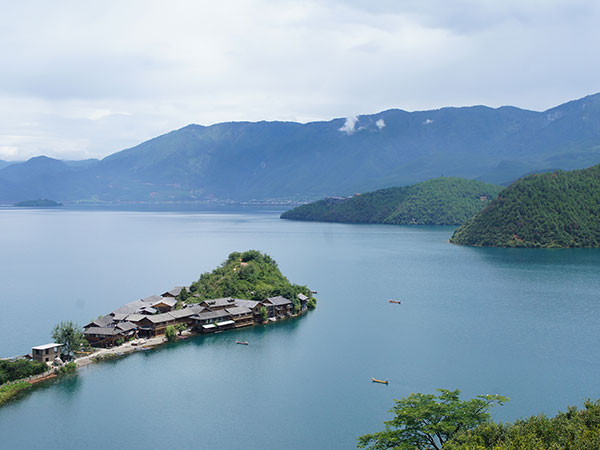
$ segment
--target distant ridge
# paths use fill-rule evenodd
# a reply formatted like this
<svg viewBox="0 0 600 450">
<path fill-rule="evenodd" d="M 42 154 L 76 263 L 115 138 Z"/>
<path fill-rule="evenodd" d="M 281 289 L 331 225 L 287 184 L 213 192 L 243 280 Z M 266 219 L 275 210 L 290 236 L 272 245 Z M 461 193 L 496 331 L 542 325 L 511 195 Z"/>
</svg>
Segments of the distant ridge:
<svg viewBox="0 0 600 450">
<path fill-rule="evenodd" d="M 519 180 L 501 192 L 495 201 L 454 232 L 450 242 L 458 244 L 478 246 L 519 247 L 600 247 L 600 164 L 586 169 L 566 172 L 562 171 L 528 176 Z"/>
<path fill-rule="evenodd" d="M 100 161 L 90 160 L 78 163 L 41 157 L 0 168 L 0 203 L 13 203 L 24 198 L 59 198 L 64 202 L 282 202 L 315 200 L 327 196 L 344 196 L 394 186 L 409 185 L 443 175 L 473 179 L 496 184 L 508 184 L 524 174 L 552 169 L 578 169 L 600 163 L 600 93 L 541 112 L 529 111 L 513 107 L 490 108 L 478 106 L 411 112 L 394 109 L 349 120 L 340 118 L 329 121 L 303 124 L 291 122 L 228 122 L 210 126 L 190 125 L 113 154 Z"/>
<path fill-rule="evenodd" d="M 394 187 L 358 195 L 348 198 L 329 198 L 297 207 L 282 214 L 281 219 L 330 222 L 355 223 L 373 223 L 407 225 L 460 225 L 474 215 L 498 195 L 502 187 L 459 178 L 442 177 L 405 187 Z"/>
</svg>

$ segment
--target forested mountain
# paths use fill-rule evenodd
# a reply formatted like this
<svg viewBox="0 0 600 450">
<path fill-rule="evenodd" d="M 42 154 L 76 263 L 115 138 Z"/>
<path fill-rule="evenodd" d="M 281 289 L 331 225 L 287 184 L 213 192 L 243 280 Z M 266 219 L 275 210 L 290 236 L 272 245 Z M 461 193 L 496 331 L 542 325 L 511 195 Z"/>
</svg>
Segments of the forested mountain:
<svg viewBox="0 0 600 450">
<path fill-rule="evenodd" d="M 329 198 L 297 207 L 282 214 L 281 219 L 331 222 L 435 225 L 460 225 L 478 212 L 502 190 L 501 186 L 492 185 L 477 181 L 446 177 L 441 177 L 410 186 L 389 188 L 345 198 Z"/>
<path fill-rule="evenodd" d="M 457 230 L 451 238 L 452 243 L 465 245 L 511 247 L 600 247 L 600 164 L 584 170 L 562 171 L 528 176 L 519 180 L 501 192 L 496 200 Z"/>
<path fill-rule="evenodd" d="M 83 201 L 122 202 L 190 201 L 307 200 L 412 184 L 443 175 L 477 179 L 498 184 L 508 184 L 524 174 L 551 169 L 575 169 L 600 163 L 600 93 L 541 112 L 528 111 L 512 107 L 491 108 L 480 106 L 409 112 L 395 109 L 355 118 L 303 124 L 290 122 L 231 122 L 208 126 L 190 125 L 109 156 L 100 161 L 64 162 L 41 157 L 0 169 L 0 202 L 5 204 L 29 198 L 53 198 L 64 202 Z"/>
</svg>

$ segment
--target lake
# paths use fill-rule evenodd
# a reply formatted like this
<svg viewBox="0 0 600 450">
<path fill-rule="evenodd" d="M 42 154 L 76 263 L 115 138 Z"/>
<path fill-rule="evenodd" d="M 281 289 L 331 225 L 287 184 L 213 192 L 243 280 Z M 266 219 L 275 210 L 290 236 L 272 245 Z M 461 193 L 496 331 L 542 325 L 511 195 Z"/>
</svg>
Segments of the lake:
<svg viewBox="0 0 600 450">
<path fill-rule="evenodd" d="M 164 449 L 168 448 L 269 449 L 352 449 L 358 435 L 381 430 L 395 399 L 413 392 L 432 392 L 437 388 L 461 388 L 465 397 L 495 392 L 512 398 L 507 405 L 493 409 L 494 420 L 509 420 L 541 412 L 553 415 L 558 410 L 600 396 L 600 250 L 483 249 L 454 246 L 446 243 L 454 228 L 331 224 L 282 221 L 275 212 L 153 212 L 1 209 L 0 214 L 1 357 L 29 353 L 32 346 L 50 342 L 51 328 L 62 319 L 82 324 L 125 303 L 190 282 L 224 261 L 230 252 L 258 249 L 273 256 L 288 279 L 318 291 L 318 308 L 301 318 L 270 325 L 199 337 L 107 363 L 94 365 L 61 382 L 50 382 L 0 410 L 0 434 L 3 446 L 12 449 Z M 388 386 L 371 383 L 371 377 L 389 379 Z M 403 301 L 400 306 L 387 303 L 390 298 Z M 237 339 L 250 342 L 248 346 L 234 345 Z"/>
</svg>

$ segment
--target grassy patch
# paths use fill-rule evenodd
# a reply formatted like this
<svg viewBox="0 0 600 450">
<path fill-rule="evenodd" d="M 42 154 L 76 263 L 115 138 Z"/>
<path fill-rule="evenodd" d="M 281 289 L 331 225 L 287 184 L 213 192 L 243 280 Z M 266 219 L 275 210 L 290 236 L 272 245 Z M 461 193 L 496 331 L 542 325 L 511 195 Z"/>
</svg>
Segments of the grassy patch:
<svg viewBox="0 0 600 450">
<path fill-rule="evenodd" d="M 18 382 L 10 384 L 6 384 L 0 387 L 0 406 L 2 406 L 21 392 L 32 387 L 32 384 L 27 382 L 21 381 L 23 382 Z"/>
</svg>

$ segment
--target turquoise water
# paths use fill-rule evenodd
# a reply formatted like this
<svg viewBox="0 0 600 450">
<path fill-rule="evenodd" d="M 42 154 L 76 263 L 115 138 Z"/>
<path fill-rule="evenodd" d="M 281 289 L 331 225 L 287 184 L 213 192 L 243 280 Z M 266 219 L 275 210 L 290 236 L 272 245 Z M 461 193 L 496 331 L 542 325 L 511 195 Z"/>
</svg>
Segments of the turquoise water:
<svg viewBox="0 0 600 450">
<path fill-rule="evenodd" d="M 0 304 L 0 356 L 28 353 L 31 346 L 48 342 L 52 326 L 62 319 L 82 323 L 129 301 L 187 283 L 222 262 L 230 251 L 256 248 L 271 254 L 291 281 L 318 289 L 319 308 L 298 320 L 193 339 L 81 370 L 74 378 L 41 387 L 0 410 L 0 438 L 4 447 L 14 449 L 161 449 L 165 448 L 274 449 L 351 449 L 358 435 L 379 430 L 394 399 L 415 392 L 430 392 L 439 387 L 460 388 L 466 396 L 496 392 L 511 397 L 510 403 L 493 411 L 496 420 L 508 420 L 542 411 L 550 414 L 590 397 L 600 398 L 600 276 L 600 250 L 522 250 L 467 248 L 447 244 L 452 228 L 407 227 L 284 222 L 274 213 L 172 213 L 85 211 L 1 210 L 0 215 Z M 370 377 L 390 379 L 389 386 L 372 384 Z M 389 305 L 388 298 L 403 300 L 401 305 Z M 249 341 L 249 346 L 234 345 L 236 339 Z"/>
</svg>

